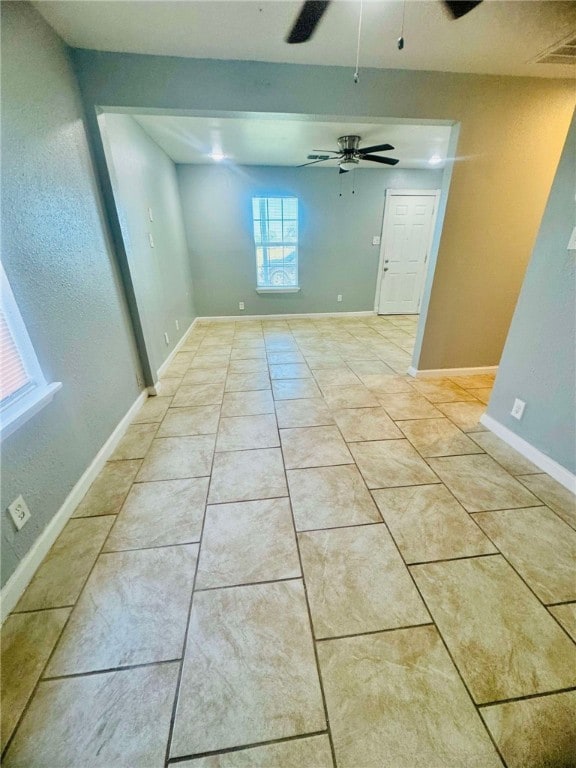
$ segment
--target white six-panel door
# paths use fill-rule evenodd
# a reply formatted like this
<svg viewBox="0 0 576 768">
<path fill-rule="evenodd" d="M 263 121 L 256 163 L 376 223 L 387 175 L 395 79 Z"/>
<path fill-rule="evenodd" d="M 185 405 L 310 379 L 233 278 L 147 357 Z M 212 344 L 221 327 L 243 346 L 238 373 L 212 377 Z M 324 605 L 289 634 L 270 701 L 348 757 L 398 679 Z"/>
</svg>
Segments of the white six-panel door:
<svg viewBox="0 0 576 768">
<path fill-rule="evenodd" d="M 425 278 L 428 255 L 432 237 L 437 199 L 437 191 L 422 191 L 418 193 L 397 193 L 391 190 L 387 194 L 381 244 L 381 263 L 379 273 L 379 285 L 377 291 L 377 314 L 414 314 L 418 312 Z"/>
</svg>

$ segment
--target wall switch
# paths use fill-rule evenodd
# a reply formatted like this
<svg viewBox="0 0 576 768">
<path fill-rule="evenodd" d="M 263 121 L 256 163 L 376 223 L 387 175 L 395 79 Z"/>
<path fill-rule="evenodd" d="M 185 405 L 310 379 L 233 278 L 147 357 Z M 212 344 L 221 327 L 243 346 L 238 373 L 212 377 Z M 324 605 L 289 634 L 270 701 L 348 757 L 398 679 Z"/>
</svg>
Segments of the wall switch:
<svg viewBox="0 0 576 768">
<path fill-rule="evenodd" d="M 165 332 L 164 335 L 164 337 L 166 345 L 169 345 L 170 343 L 169 336 L 167 332 Z"/>
<path fill-rule="evenodd" d="M 154 241 L 152 233 L 148 233 L 149 243 L 150 243 L 150 247 L 153 248 L 155 247 Z"/>
<path fill-rule="evenodd" d="M 516 419 L 521 420 L 525 409 L 526 403 L 516 397 L 513 407 L 511 411 L 511 415 Z"/>
<path fill-rule="evenodd" d="M 576 250 L 576 227 L 574 227 L 567 247 L 567 250 Z"/>
<path fill-rule="evenodd" d="M 179 320 L 176 319 L 175 322 L 175 326 L 177 331 L 179 331 L 180 327 Z"/>
<path fill-rule="evenodd" d="M 21 494 L 9 505 L 8 509 L 17 530 L 21 530 L 21 529 L 31 517 L 31 514 Z"/>
<path fill-rule="evenodd" d="M 244 310 L 245 309 L 245 305 L 244 302 L 239 302 L 239 308 L 240 310 Z"/>
<path fill-rule="evenodd" d="M 154 221 L 153 212 L 151 207 L 148 207 L 148 213 L 149 219 L 152 223 Z"/>
<path fill-rule="evenodd" d="M 342 302 L 343 298 L 342 294 L 338 294 L 337 297 L 337 302 Z"/>
<path fill-rule="evenodd" d="M 373 246 L 380 245 L 381 241 L 381 240 L 380 236 L 374 236 L 372 239 L 372 244 Z"/>
</svg>

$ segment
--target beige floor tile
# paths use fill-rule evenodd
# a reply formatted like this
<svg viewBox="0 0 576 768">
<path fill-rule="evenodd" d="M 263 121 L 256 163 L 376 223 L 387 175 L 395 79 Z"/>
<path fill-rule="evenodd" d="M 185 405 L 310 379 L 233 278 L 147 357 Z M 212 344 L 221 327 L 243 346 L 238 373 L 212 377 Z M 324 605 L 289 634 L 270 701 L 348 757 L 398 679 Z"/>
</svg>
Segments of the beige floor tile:
<svg viewBox="0 0 576 768">
<path fill-rule="evenodd" d="M 131 424 L 109 460 L 114 461 L 136 459 L 144 458 L 158 429 L 158 423 Z"/>
<path fill-rule="evenodd" d="M 576 643 L 576 602 L 573 603 L 554 606 L 550 606 L 548 609 L 564 628 Z"/>
<path fill-rule="evenodd" d="M 216 451 L 232 451 L 252 449 L 278 447 L 280 443 L 275 415 L 271 414 L 257 415 L 221 418 L 216 443 Z"/>
<path fill-rule="evenodd" d="M 345 362 L 339 355 L 327 353 L 310 353 L 306 352 L 305 355 L 306 361 L 310 368 L 316 373 L 317 371 L 331 369 L 339 369 L 345 367 Z"/>
<path fill-rule="evenodd" d="M 443 416 L 425 397 L 413 391 L 411 392 L 379 395 L 379 399 L 381 404 L 386 410 L 391 418 L 395 420 L 412 419 L 430 419 Z"/>
<path fill-rule="evenodd" d="M 196 589 L 201 589 L 300 577 L 301 575 L 290 505 L 287 498 L 207 506 L 196 584 Z"/>
<path fill-rule="evenodd" d="M 427 458 L 443 456 L 482 453 L 482 448 L 473 441 L 446 418 L 436 418 L 432 419 L 420 419 L 401 421 L 397 424 L 402 431 L 422 456 Z"/>
<path fill-rule="evenodd" d="M 72 517 L 82 517 L 117 514 L 121 507 L 142 463 L 140 460 L 130 460 L 128 461 L 116 461 L 107 463 L 101 471 L 74 512 Z"/>
<path fill-rule="evenodd" d="M 171 397 L 154 396 L 147 399 L 133 420 L 133 424 L 144 423 L 148 423 L 161 422 L 172 401 Z"/>
<path fill-rule="evenodd" d="M 171 753 L 173 757 L 223 749 L 323 730 L 326 726 L 303 587 L 299 580 L 197 592 L 194 597 L 173 736 Z"/>
<path fill-rule="evenodd" d="M 339 368 L 321 369 L 314 371 L 314 377 L 321 388 L 336 386 L 361 386 L 361 380 L 347 367 Z"/>
<path fill-rule="evenodd" d="M 467 513 L 450 493 L 445 486 L 438 484 L 380 490 L 374 492 L 373 496 L 406 562 L 413 563 L 472 556 L 493 553 L 496 549 Z"/>
<path fill-rule="evenodd" d="M 178 663 L 173 663 L 67 679 L 41 682 L 6 757 L 5 766 L 34 766 L 40 768 L 63 768 L 67 766 L 81 766 L 85 768 L 140 768 L 163 765 L 178 674 Z"/>
<path fill-rule="evenodd" d="M 334 637 L 375 631 L 430 622 L 430 617 L 396 548 L 385 526 L 381 523 L 321 531 L 302 532 L 298 535 L 306 586 L 316 638 Z"/>
<path fill-rule="evenodd" d="M 70 614 L 70 607 L 29 613 L 12 614 L 4 621 L 1 633 L 1 680 L 0 689 L 1 695 L 0 718 L 0 752 L 4 749 L 30 697 L 48 659 Z"/>
<path fill-rule="evenodd" d="M 213 434 L 217 432 L 220 413 L 220 405 L 210 405 L 193 407 L 173 408 L 169 409 L 158 431 L 157 437 L 189 436 Z"/>
<path fill-rule="evenodd" d="M 334 420 L 330 410 L 326 405 L 322 398 L 312 399 L 292 400 L 280 400 L 276 401 L 276 413 L 279 428 L 286 428 L 334 425 Z"/>
<path fill-rule="evenodd" d="M 114 516 L 102 516 L 94 518 L 71 519 L 66 525 L 33 577 L 15 609 L 20 612 L 74 605 L 77 599 L 114 521 Z"/>
<path fill-rule="evenodd" d="M 404 486 L 433 483 L 439 480 L 407 440 L 385 440 L 350 444 L 350 449 L 369 489 L 387 487 Z"/>
<path fill-rule="evenodd" d="M 283 364 L 269 364 L 270 378 L 274 380 L 297 379 L 302 378 L 312 378 L 312 374 L 308 366 L 304 363 L 287 363 Z"/>
<path fill-rule="evenodd" d="M 174 377 L 170 378 L 161 378 L 155 386 L 156 394 L 162 397 L 166 396 L 171 397 L 176 393 L 182 382 L 182 377 Z"/>
<path fill-rule="evenodd" d="M 360 378 L 364 385 L 376 394 L 381 395 L 392 394 L 405 392 L 412 393 L 413 391 L 408 377 L 395 374 L 361 374 Z"/>
<path fill-rule="evenodd" d="M 454 660 L 477 704 L 576 686 L 576 647 L 518 576 L 500 555 L 483 557 L 412 566 L 411 571 Z"/>
<path fill-rule="evenodd" d="M 495 374 L 474 374 L 476 375 L 460 376 L 455 376 L 449 378 L 460 387 L 467 389 L 486 388 L 492 388 L 495 378 Z"/>
<path fill-rule="evenodd" d="M 524 474 L 539 473 L 540 471 L 533 463 L 526 459 L 503 441 L 496 434 L 487 431 L 471 434 L 472 440 L 491 456 L 507 471 L 514 475 Z"/>
<path fill-rule="evenodd" d="M 474 396 L 483 403 L 487 405 L 490 399 L 492 391 L 492 387 L 488 388 L 484 388 L 470 389 L 467 390 L 470 394 Z"/>
<path fill-rule="evenodd" d="M 288 496 L 281 450 L 276 448 L 245 451 L 241 451 L 215 454 L 208 501 L 212 504 L 226 502 L 253 500 Z"/>
<path fill-rule="evenodd" d="M 288 470 L 287 475 L 294 517 L 297 530 L 304 530 L 355 525 L 377 522 L 381 520 L 373 500 L 357 468 L 353 465 L 334 466 L 297 470 Z"/>
<path fill-rule="evenodd" d="M 352 457 L 337 427 L 331 426 L 321 426 L 317 427 L 310 427 L 287 429 L 280 430 L 280 434 L 285 464 L 287 469 L 337 465 L 354 463 Z"/>
<path fill-rule="evenodd" d="M 380 404 L 376 396 L 367 388 L 363 385 L 356 385 L 354 386 L 328 386 L 323 388 L 323 395 L 326 402 L 330 408 L 334 410 L 348 408 L 378 407 Z"/>
<path fill-rule="evenodd" d="M 356 409 L 343 409 L 334 411 L 334 417 L 339 428 L 347 442 L 351 442 L 402 438 L 402 434 L 383 408 L 360 408 Z"/>
<path fill-rule="evenodd" d="M 532 699 L 507 703 L 482 709 L 481 714 L 509 768 L 568 768 L 576 764 L 576 690 Z"/>
<path fill-rule="evenodd" d="M 535 474 L 526 476 L 518 477 L 518 480 L 542 501 L 559 515 L 563 520 L 574 528 L 576 528 L 576 496 L 551 477 L 545 474 Z"/>
<path fill-rule="evenodd" d="M 457 385 L 449 379 L 443 378 L 438 379 L 434 378 L 415 378 L 412 387 L 419 393 L 428 399 L 431 403 L 442 403 L 458 401 L 474 401 L 474 396 L 462 388 Z"/>
<path fill-rule="evenodd" d="M 45 676 L 50 677 L 181 658 L 182 649 L 198 549 L 198 545 L 192 545 L 109 553 L 100 556 L 46 670 Z"/>
<path fill-rule="evenodd" d="M 183 761 L 178 764 L 189 768 L 333 768 L 329 738 L 326 734 L 311 737 L 293 739 L 288 741 L 228 752 L 188 761 Z"/>
<path fill-rule="evenodd" d="M 379 360 L 361 360 L 357 361 L 350 361 L 348 364 L 352 371 L 359 376 L 386 374 L 394 374 L 393 370 L 383 362 Z"/>
<path fill-rule="evenodd" d="M 104 546 L 104 552 L 199 542 L 208 488 L 209 477 L 178 480 L 170 480 L 145 483 L 137 483 L 133 486 Z"/>
<path fill-rule="evenodd" d="M 212 405 L 218 405 L 222 404 L 224 388 L 222 384 L 200 384 L 196 385 L 182 385 L 172 400 L 171 407 L 173 408 Z"/>
<path fill-rule="evenodd" d="M 184 377 L 182 383 L 184 385 L 191 385 L 214 384 L 222 385 L 225 381 L 227 376 L 228 367 L 226 366 L 215 368 L 202 368 L 189 370 Z"/>
<path fill-rule="evenodd" d="M 298 351 L 271 351 L 267 353 L 268 365 L 300 364 L 305 362 L 303 357 Z"/>
<path fill-rule="evenodd" d="M 562 602 L 576 599 L 576 532 L 568 526 L 549 508 L 540 506 L 526 509 L 518 509 L 494 512 L 484 512 L 475 514 L 474 519 L 493 541 L 502 553 L 544 603 Z"/>
<path fill-rule="evenodd" d="M 533 506 L 538 505 L 538 500 L 488 455 L 472 455 L 429 459 L 429 464 L 469 512 L 486 511 Z"/>
<path fill-rule="evenodd" d="M 312 379 L 294 379 L 290 380 L 276 380 L 272 382 L 272 388 L 275 401 L 276 400 L 305 399 L 303 398 L 317 398 L 321 397 L 321 391 Z"/>
<path fill-rule="evenodd" d="M 231 362 L 228 371 L 232 374 L 244 374 L 249 373 L 268 374 L 268 365 L 266 360 L 258 359 L 249 359 L 247 360 L 237 360 Z"/>
<path fill-rule="evenodd" d="M 474 432 L 485 431 L 485 427 L 480 424 L 480 417 L 484 414 L 486 409 L 484 403 L 474 402 L 459 402 L 438 404 L 438 409 L 445 415 L 458 427 L 465 432 Z"/>
<path fill-rule="evenodd" d="M 405 768 L 501 768 L 501 762 L 462 683 L 434 627 L 428 626 L 318 643 L 318 651 L 338 768 L 380 768 L 384 765 Z"/>
<path fill-rule="evenodd" d="M 138 482 L 208 476 L 210 472 L 215 443 L 215 435 L 204 435 L 200 436 L 189 436 L 158 438 L 154 440 L 151 448 L 141 467 L 137 477 Z"/>
<path fill-rule="evenodd" d="M 229 393 L 225 393 L 222 405 L 221 415 L 225 417 L 255 415 L 274 413 L 274 399 L 273 401 L 271 390 L 263 390 Z"/>
<path fill-rule="evenodd" d="M 237 374 L 229 374 L 226 380 L 225 389 L 226 392 L 252 391 L 257 390 L 265 390 L 270 388 L 270 379 L 267 373 L 239 373 Z"/>
<path fill-rule="evenodd" d="M 238 348 L 233 348 L 230 356 L 230 360 L 233 361 L 251 359 L 257 359 L 267 361 L 265 348 L 259 347 L 254 348 L 246 347 L 236 347 Z"/>
</svg>

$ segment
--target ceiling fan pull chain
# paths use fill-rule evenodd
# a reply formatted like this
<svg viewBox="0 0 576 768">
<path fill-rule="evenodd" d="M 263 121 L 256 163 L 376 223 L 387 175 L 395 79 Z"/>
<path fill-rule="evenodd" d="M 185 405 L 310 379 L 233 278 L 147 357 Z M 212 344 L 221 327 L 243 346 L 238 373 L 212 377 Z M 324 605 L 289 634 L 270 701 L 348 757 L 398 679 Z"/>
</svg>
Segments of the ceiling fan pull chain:
<svg viewBox="0 0 576 768">
<path fill-rule="evenodd" d="M 357 47 L 356 58 L 356 67 L 353 79 L 356 84 L 359 82 L 359 58 L 360 52 L 361 30 L 362 26 L 363 6 L 363 0 L 360 0 L 360 9 L 358 29 Z"/>
<path fill-rule="evenodd" d="M 403 49 L 405 44 L 404 37 L 405 11 L 406 13 L 406 0 L 404 0 L 403 5 L 402 19 L 401 30 L 400 36 L 397 41 L 397 46 L 399 50 Z"/>
</svg>

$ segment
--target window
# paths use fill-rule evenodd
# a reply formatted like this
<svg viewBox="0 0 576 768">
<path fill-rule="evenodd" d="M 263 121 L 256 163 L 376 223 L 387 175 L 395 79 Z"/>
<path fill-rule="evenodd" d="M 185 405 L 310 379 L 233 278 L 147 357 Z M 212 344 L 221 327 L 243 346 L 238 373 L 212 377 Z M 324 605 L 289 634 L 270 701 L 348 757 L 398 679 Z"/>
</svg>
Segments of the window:
<svg viewBox="0 0 576 768">
<path fill-rule="evenodd" d="M 3 268 L 0 264 L 1 295 L 0 312 L 0 433 L 2 438 L 7 437 L 51 400 L 56 391 L 61 387 L 61 383 L 47 384 L 40 367 L 25 326 L 19 311 Z"/>
<path fill-rule="evenodd" d="M 299 291 L 298 280 L 298 199 L 294 197 L 253 197 L 252 207 L 257 273 L 257 290 L 266 291 Z"/>
</svg>

